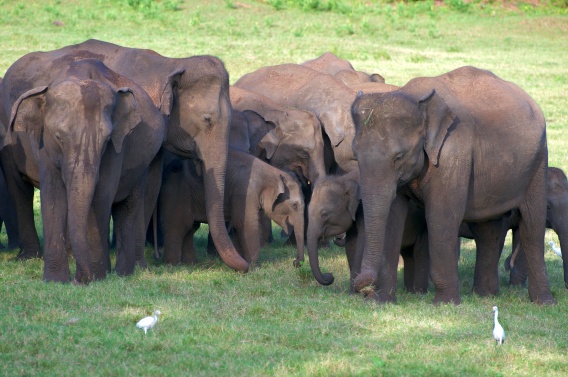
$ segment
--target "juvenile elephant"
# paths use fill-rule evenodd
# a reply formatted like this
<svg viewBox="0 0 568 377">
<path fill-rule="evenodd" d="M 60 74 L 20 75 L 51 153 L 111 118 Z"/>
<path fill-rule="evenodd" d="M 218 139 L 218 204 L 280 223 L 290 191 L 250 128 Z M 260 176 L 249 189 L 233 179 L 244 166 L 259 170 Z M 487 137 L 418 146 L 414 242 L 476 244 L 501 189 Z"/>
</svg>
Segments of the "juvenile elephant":
<svg viewBox="0 0 568 377">
<path fill-rule="evenodd" d="M 312 60 L 305 61 L 302 65 L 320 72 L 333 76 L 343 82 L 344 84 L 349 86 L 353 84 L 368 82 L 377 82 L 384 83 L 385 79 L 379 74 L 367 74 L 367 73 L 355 70 L 349 61 L 340 58 L 330 52 L 325 52 L 324 54 Z"/>
<path fill-rule="evenodd" d="M 248 263 L 254 263 L 258 261 L 260 250 L 260 234 L 259 223 L 260 215 L 264 214 L 288 231 L 294 230 L 297 238 L 297 253 L 296 264 L 304 259 L 304 205 L 302 193 L 298 182 L 290 175 L 265 163 L 254 156 L 238 151 L 229 149 L 228 171 L 226 176 L 225 207 L 225 220 L 229 222 L 234 231 L 235 246 Z M 158 204 L 161 209 L 161 222 L 164 234 L 164 259 L 167 264 L 195 263 L 195 251 L 193 243 L 193 236 L 200 223 L 207 221 L 203 181 L 192 160 L 183 160 L 179 159 L 164 170 L 164 178 Z"/>
<path fill-rule="evenodd" d="M 357 163 L 351 147 L 352 142 L 355 132 L 353 121 L 350 112 L 351 105 L 355 99 L 356 93 L 334 77 L 297 64 L 284 64 L 275 66 L 264 67 L 243 76 L 236 82 L 235 86 L 267 97 L 281 106 L 287 108 L 295 108 L 314 113 L 320 122 L 324 132 L 324 153 L 328 153 L 333 157 L 331 166 L 326 166 L 326 172 L 343 174 L 357 168 Z"/>
<path fill-rule="evenodd" d="M 238 87 L 230 86 L 231 103 L 234 109 L 240 110 L 249 121 L 250 153 L 281 170 L 295 173 L 299 180 L 304 183 L 311 182 L 315 183 L 319 178 L 326 175 L 324 155 L 324 144 L 320 122 L 313 113 L 292 108 L 284 107 L 262 95 Z"/>
<path fill-rule="evenodd" d="M 334 279 L 330 273 L 321 274 L 318 259 L 318 241 L 322 241 L 345 233 L 345 249 L 350 271 L 350 291 L 353 291 L 353 283 L 360 271 L 364 248 L 365 232 L 365 226 L 363 212 L 360 202 L 359 185 L 359 175 L 357 171 L 341 176 L 329 176 L 321 180 L 314 189 L 309 206 L 307 244 L 311 268 L 315 278 L 321 285 L 330 285 Z M 405 220 L 403 238 L 399 249 L 404 261 L 404 281 L 406 289 L 410 292 L 423 293 L 427 291 L 429 274 L 427 242 L 427 232 L 424 211 L 411 201 L 408 212 Z M 398 247 L 395 243 L 390 247 Z"/>
<path fill-rule="evenodd" d="M 394 208 L 396 193 L 400 192 L 424 204 L 427 220 L 432 280 L 436 289 L 434 303 L 447 302 L 460 303 L 457 261 L 458 231 L 462 221 L 469 222 L 477 236 L 478 259 L 486 260 L 486 273 L 480 282 L 474 277 L 475 292 L 482 295 L 496 294 L 498 290 L 498 237 L 503 215 L 517 209 L 520 214 L 519 226 L 521 241 L 529 266 L 529 298 L 540 304 L 554 304 L 547 277 L 543 246 L 546 218 L 546 196 L 547 148 L 544 116 L 535 101 L 516 85 L 501 79 L 490 72 L 472 67 L 463 67 L 436 77 L 415 78 L 399 90 L 387 93 L 358 95 L 351 109 L 357 132 L 352 146 L 360 168 L 362 196 L 366 230 L 365 248 L 361 270 L 355 281 L 355 289 L 360 290 L 367 286 L 376 285 L 378 301 L 394 301 L 393 275 L 397 272 L 392 267 L 396 254 L 387 250 L 384 243 L 391 237 L 401 239 L 401 225 L 393 226 L 395 233 L 386 231 L 389 220 L 398 209 Z"/>
<path fill-rule="evenodd" d="M 88 59 L 98 59 L 115 72 L 137 83 L 148 93 L 154 104 L 166 119 L 167 131 L 163 146 L 174 153 L 198 160 L 203 167 L 208 223 L 220 256 L 227 265 L 236 271 L 247 271 L 249 265 L 235 250 L 225 228 L 223 215 L 224 178 L 226 169 L 229 127 L 231 116 L 231 106 L 229 96 L 229 76 L 221 60 L 212 56 L 196 56 L 185 58 L 168 58 L 150 50 L 124 47 L 97 40 L 88 40 L 82 43 L 65 47 L 55 51 L 30 53 L 18 60 L 11 72 L 10 82 L 15 79 L 33 83 L 44 74 L 49 74 L 53 64 L 64 60 L 69 61 Z M 10 166 L 11 173 L 6 175 L 6 179 L 14 182 L 9 186 L 17 208 L 21 243 L 26 254 L 39 256 L 39 244 L 33 222 L 33 208 L 32 204 L 33 188 L 28 182 L 35 172 L 15 168 Z M 2 156 L 3 164 L 20 165 L 26 160 L 10 160 Z M 156 195 L 160 188 L 159 184 L 149 187 L 150 196 Z M 9 97 L 18 96 L 17 84 L 11 85 L 13 92 L 7 93 Z M 4 110 L 9 118 L 12 104 L 4 102 Z M 29 72 L 24 69 L 28 64 L 35 69 Z M 151 209 L 147 207 L 145 217 L 150 217 Z M 140 262 L 144 264 L 142 253 Z"/>
<path fill-rule="evenodd" d="M 158 153 L 166 132 L 164 119 L 145 91 L 133 82 L 111 70 L 98 60 L 53 61 L 49 70 L 43 72 L 41 62 L 24 59 L 12 65 L 6 74 L 4 82 L 5 93 L 12 105 L 8 122 L 9 132 L 15 134 L 20 142 L 3 149 L 18 154 L 18 147 L 29 148 L 23 160 L 26 164 L 38 164 L 39 176 L 31 176 L 41 187 L 41 207 L 44 232 L 44 280 L 64 282 L 71 280 L 66 247 L 72 250 L 77 265 L 74 282 L 85 283 L 105 277 L 110 267 L 108 252 L 108 239 L 111 210 L 117 235 L 117 274 L 126 275 L 134 270 L 136 254 L 142 252 L 145 231 L 144 202 L 149 176 L 161 176 L 161 162 Z M 159 172 L 150 172 L 151 165 Z"/>
</svg>

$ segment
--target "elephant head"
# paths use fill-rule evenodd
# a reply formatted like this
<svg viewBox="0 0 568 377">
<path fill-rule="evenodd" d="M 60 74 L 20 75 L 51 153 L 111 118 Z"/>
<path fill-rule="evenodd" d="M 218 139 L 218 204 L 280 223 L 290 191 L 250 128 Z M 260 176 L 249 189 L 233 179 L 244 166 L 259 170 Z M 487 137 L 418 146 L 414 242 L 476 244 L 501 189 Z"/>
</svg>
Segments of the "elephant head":
<svg viewBox="0 0 568 377">
<path fill-rule="evenodd" d="M 563 257 L 564 280 L 566 288 L 568 288 L 568 255 L 565 256 L 565 250 L 568 250 L 568 180 L 564 172 L 560 168 L 549 167 L 547 183 L 548 183 L 547 204 L 547 227 L 552 228 L 557 234 L 559 238 Z"/>
<path fill-rule="evenodd" d="M 358 177 L 353 174 L 341 176 L 329 176 L 320 180 L 314 189 L 309 205 L 308 212 L 308 219 L 307 244 L 310 263 L 313 275 L 318 282 L 323 285 L 329 285 L 333 283 L 334 279 L 333 275 L 329 273 L 322 274 L 319 266 L 318 255 L 318 242 L 325 240 L 331 237 L 338 236 L 348 231 L 353 225 L 356 218 L 356 213 L 360 202 Z"/>
<path fill-rule="evenodd" d="M 223 202 L 225 187 L 225 174 L 227 165 L 228 143 L 232 109 L 229 96 L 229 77 L 221 60 L 210 56 L 197 56 L 189 58 L 179 59 L 177 64 L 179 68 L 172 70 L 168 76 L 160 97 L 159 106 L 163 114 L 169 117 L 168 133 L 164 145 L 168 149 L 177 154 L 198 159 L 201 163 L 204 178 L 207 219 L 212 237 L 220 256 L 227 265 L 235 270 L 244 272 L 248 271 L 248 263 L 238 254 L 230 240 L 225 226 L 223 210 Z"/>
<path fill-rule="evenodd" d="M 355 288 L 359 290 L 374 283 L 378 279 L 389 274 L 379 274 L 379 266 L 387 266 L 384 259 L 387 221 L 399 187 L 410 182 L 424 172 L 428 165 L 437 165 L 440 150 L 449 128 L 453 122 L 455 115 L 445 102 L 432 88 L 426 89 L 408 85 L 402 89 L 386 93 L 358 94 L 352 106 L 352 114 L 356 129 L 356 134 L 353 144 L 353 150 L 357 158 L 360 169 L 362 202 L 364 211 L 366 231 L 365 248 L 361 271 L 355 282 Z"/>
<path fill-rule="evenodd" d="M 113 148 L 115 154 L 120 154 L 123 147 L 124 138 L 142 121 L 137 101 L 130 87 L 117 87 L 118 82 L 113 82 L 98 74 L 103 66 L 101 62 L 86 60 L 71 64 L 68 70 L 64 70 L 61 78 L 54 81 L 52 85 L 36 87 L 22 94 L 13 105 L 10 123 L 10 132 L 23 132 L 28 134 L 35 143 L 34 152 L 39 161 L 39 147 L 44 153 L 39 166 L 47 164 L 59 170 L 66 189 L 67 223 L 71 246 L 77 263 L 77 280 L 82 283 L 105 277 L 108 266 L 99 265 L 93 266 L 92 254 L 104 249 L 101 245 L 90 245 L 88 240 L 90 212 L 93 198 L 98 181 L 100 164 L 107 147 Z M 102 259 L 97 257 L 97 262 L 101 263 Z"/>
<path fill-rule="evenodd" d="M 262 205 L 264 212 L 284 230 L 290 234 L 293 230 L 296 236 L 297 252 L 297 256 L 294 265 L 299 266 L 304 260 L 304 229 L 305 225 L 304 216 L 304 200 L 301 188 L 298 182 L 290 175 L 284 172 L 279 172 L 276 183 L 264 189 L 261 195 Z"/>
</svg>

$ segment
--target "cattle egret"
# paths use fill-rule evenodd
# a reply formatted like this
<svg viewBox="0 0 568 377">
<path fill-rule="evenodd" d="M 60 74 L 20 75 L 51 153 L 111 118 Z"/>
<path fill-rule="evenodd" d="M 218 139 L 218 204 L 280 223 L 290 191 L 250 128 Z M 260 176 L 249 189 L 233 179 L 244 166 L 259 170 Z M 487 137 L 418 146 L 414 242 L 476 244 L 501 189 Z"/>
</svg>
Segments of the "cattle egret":
<svg viewBox="0 0 568 377">
<path fill-rule="evenodd" d="M 162 313 L 158 310 L 156 310 L 153 316 L 149 316 L 142 319 L 136 324 L 136 327 L 143 329 L 146 335 L 148 329 L 152 329 L 158 321 L 158 316 Z"/>
<path fill-rule="evenodd" d="M 561 248 L 557 247 L 555 243 L 553 241 L 549 241 L 549 243 L 548 243 L 551 247 L 552 249 L 556 254 L 557 255 L 562 258 L 562 255 Z"/>
<path fill-rule="evenodd" d="M 493 306 L 494 318 L 494 323 L 493 336 L 496 341 L 499 345 L 503 344 L 505 340 L 505 333 L 503 328 L 498 321 L 498 310 L 497 306 Z"/>
</svg>

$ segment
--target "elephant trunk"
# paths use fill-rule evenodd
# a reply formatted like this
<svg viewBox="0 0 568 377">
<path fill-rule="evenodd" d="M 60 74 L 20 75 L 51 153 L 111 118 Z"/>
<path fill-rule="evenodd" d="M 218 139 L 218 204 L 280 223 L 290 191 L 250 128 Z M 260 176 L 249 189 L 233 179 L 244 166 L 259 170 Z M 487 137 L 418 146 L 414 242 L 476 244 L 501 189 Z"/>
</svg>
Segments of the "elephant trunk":
<svg viewBox="0 0 568 377">
<path fill-rule="evenodd" d="M 227 148 L 208 145 L 208 148 L 200 148 L 204 171 L 204 181 L 207 221 L 212 238 L 222 260 L 231 268 L 240 272 L 248 272 L 249 265 L 237 252 L 230 239 L 225 225 L 224 208 L 225 177 L 227 161 Z"/>
<path fill-rule="evenodd" d="M 559 224 L 553 224 L 553 229 L 557 234 L 559 239 L 563 262 L 563 266 L 565 287 L 568 289 L 568 221 L 564 221 L 563 219 L 557 223 Z"/>
<path fill-rule="evenodd" d="M 318 241 L 322 234 L 322 225 L 315 218 L 311 217 L 308 225 L 307 246 L 311 269 L 316 281 L 323 285 L 331 285 L 334 281 L 334 276 L 330 273 L 322 274 L 320 269 L 318 255 Z"/>
<path fill-rule="evenodd" d="M 71 174 L 67 180 L 67 193 L 68 211 L 67 222 L 70 241 L 76 263 L 77 268 L 75 276 L 75 282 L 85 284 L 94 280 L 103 279 L 106 275 L 107 270 L 102 253 L 102 245 L 90 245 L 89 234 L 93 235 L 98 229 L 90 227 L 90 224 L 94 223 L 94 214 L 91 210 L 98 174 L 98 169 L 76 169 L 82 172 L 79 174 Z"/>
<path fill-rule="evenodd" d="M 305 244 L 304 235 L 305 228 L 304 221 L 304 211 L 300 211 L 294 218 L 294 231 L 297 249 L 297 256 L 293 266 L 300 267 L 304 260 L 304 242 Z"/>
<path fill-rule="evenodd" d="M 364 174 L 365 170 L 361 168 L 361 182 L 362 200 L 365 222 L 365 244 L 360 274 L 355 278 L 354 287 L 357 292 L 368 286 L 375 285 L 378 290 L 380 295 L 385 295 L 385 300 L 389 300 L 390 295 L 394 292 L 388 292 L 383 289 L 389 286 L 391 281 L 385 253 L 386 232 L 389 215 L 396 193 L 396 181 L 387 177 L 374 174 Z M 377 182 L 382 182 L 378 186 Z"/>
</svg>

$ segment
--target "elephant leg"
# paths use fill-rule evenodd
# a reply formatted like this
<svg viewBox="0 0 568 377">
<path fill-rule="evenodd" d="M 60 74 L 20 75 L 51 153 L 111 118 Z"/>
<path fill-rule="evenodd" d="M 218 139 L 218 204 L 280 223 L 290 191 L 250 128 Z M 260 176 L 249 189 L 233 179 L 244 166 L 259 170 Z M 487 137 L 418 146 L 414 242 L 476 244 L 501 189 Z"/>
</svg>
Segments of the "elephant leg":
<svg viewBox="0 0 568 377">
<path fill-rule="evenodd" d="M 547 201 L 546 196 L 547 189 L 546 184 L 547 159 L 545 153 L 542 159 L 540 168 L 536 173 L 527 192 L 526 197 L 519 207 L 520 215 L 519 228 L 520 242 L 526 256 L 528 273 L 528 289 L 530 301 L 540 304 L 553 304 L 556 302 L 551 293 L 544 258 L 544 240 L 545 234 Z"/>
<path fill-rule="evenodd" d="M 197 263 L 196 251 L 194 241 L 194 235 L 196 231 L 201 227 L 201 223 L 195 222 L 193 226 L 187 233 L 183 238 L 181 261 L 182 264 L 188 265 Z"/>
<path fill-rule="evenodd" d="M 510 271 L 510 285 L 526 287 L 527 277 L 527 263 L 525 254 L 520 244 L 520 237 L 518 228 L 513 230 L 512 237 L 513 238 L 512 247 L 513 250 L 512 255 L 515 255 L 514 264 Z"/>
<path fill-rule="evenodd" d="M 356 277 L 360 272 L 364 249 L 364 233 L 362 235 L 358 233 L 358 229 L 356 223 L 346 232 L 345 239 L 345 250 L 350 272 L 350 284 L 349 293 L 352 294 L 355 292 L 354 285 L 354 281 Z M 364 223 L 362 226 L 363 233 L 364 231 Z"/>
<path fill-rule="evenodd" d="M 403 272 L 405 289 L 409 292 L 415 293 L 414 290 L 415 268 L 415 263 L 413 253 L 413 245 L 411 246 L 403 247 L 400 252 L 403 259 L 404 270 Z"/>
<path fill-rule="evenodd" d="M 152 229 L 152 241 L 154 241 L 153 245 L 156 250 L 159 246 L 159 241 L 157 235 L 159 226 L 156 229 L 156 237 L 154 237 L 154 229 L 151 225 L 154 212 L 156 208 L 159 195 L 162 178 L 163 168 L 163 153 L 161 149 L 152 161 L 149 167 L 146 190 L 145 189 L 144 206 L 144 229 Z M 136 255 L 136 264 L 145 268 L 146 263 L 142 247 L 142 253 Z"/>
<path fill-rule="evenodd" d="M 0 224 L 0 229 L 3 222 L 8 239 L 8 248 L 13 249 L 17 248 L 19 244 L 19 234 L 17 224 L 17 216 L 12 197 L 9 192 L 7 186 L 3 173 L 0 170 L 0 217 L 1 215 Z"/>
<path fill-rule="evenodd" d="M 68 282 L 71 280 L 71 276 L 68 258 L 67 245 L 69 245 L 67 228 L 67 201 L 64 193 L 66 192 L 64 184 L 59 174 L 57 174 L 55 169 L 46 169 L 42 173 L 42 181 L 44 184 L 44 189 L 40 191 L 41 201 L 41 209 L 43 221 L 44 253 L 44 272 L 43 277 L 45 281 Z"/>
<path fill-rule="evenodd" d="M 430 273 L 430 266 L 428 246 L 428 233 L 425 229 L 417 238 L 413 248 L 414 274 L 411 293 L 426 293 L 428 289 L 428 285 Z M 406 271 L 406 264 L 405 269 Z"/>
<path fill-rule="evenodd" d="M 473 287 L 473 292 L 481 296 L 497 295 L 499 288 L 498 263 L 501 250 L 499 249 L 501 245 L 500 241 L 501 237 L 503 218 L 493 220 L 470 224 L 470 228 L 473 234 L 476 244 L 477 251 Z"/>
<path fill-rule="evenodd" d="M 139 184 L 135 186 L 129 196 L 117 204 L 113 205 L 113 215 L 117 236 L 117 247 L 116 270 L 117 274 L 124 276 L 133 274 L 136 263 L 136 255 L 142 254 L 145 246 L 145 236 L 146 226 L 144 216 L 144 202 L 147 176 L 144 176 Z"/>
<path fill-rule="evenodd" d="M 272 233 L 272 224 L 271 219 L 266 216 L 265 214 L 261 214 L 260 216 L 261 236 L 261 247 L 265 247 L 267 244 L 271 244 L 274 240 Z"/>
</svg>

